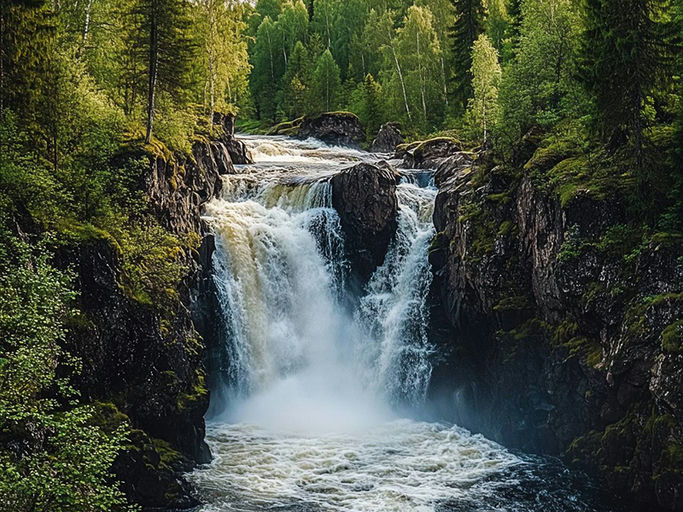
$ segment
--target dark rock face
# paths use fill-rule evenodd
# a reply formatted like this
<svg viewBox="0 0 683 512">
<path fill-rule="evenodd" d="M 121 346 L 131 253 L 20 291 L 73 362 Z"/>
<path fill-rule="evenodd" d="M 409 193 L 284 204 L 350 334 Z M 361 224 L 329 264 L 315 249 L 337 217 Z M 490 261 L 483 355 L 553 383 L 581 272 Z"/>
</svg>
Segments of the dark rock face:
<svg viewBox="0 0 683 512">
<path fill-rule="evenodd" d="M 163 226 L 175 234 L 203 233 L 203 227 L 198 213 L 202 205 L 220 192 L 222 185 L 220 174 L 231 174 L 235 172 L 229 155 L 221 142 L 196 142 L 193 147 L 193 159 L 183 155 L 175 155 L 171 161 L 159 157 L 153 158 L 149 169 L 143 176 L 143 185 L 156 217 Z"/>
<path fill-rule="evenodd" d="M 365 139 L 365 134 L 358 117 L 351 113 L 345 112 L 339 112 L 335 113 L 325 113 L 313 118 L 305 117 L 302 121 L 298 133 L 298 137 L 302 139 L 313 137 L 318 139 L 328 144 L 349 146 L 354 147 L 359 147 L 361 142 Z"/>
<path fill-rule="evenodd" d="M 615 494 L 628 498 L 636 509 L 647 509 L 656 503 L 665 510 L 683 511 L 683 391 L 683 355 L 678 347 L 665 345 L 665 330 L 683 316 L 683 268 L 679 258 L 680 246 L 663 243 L 643 248 L 627 263 L 598 244 L 609 227 L 627 222 L 627 211 L 619 195 L 598 198 L 579 192 L 563 204 L 555 193 L 538 187 L 525 172 L 497 167 L 476 170 L 468 155 L 453 155 L 436 175 L 439 190 L 433 215 L 437 232 L 430 255 L 441 300 L 455 332 L 452 342 L 443 350 L 458 353 L 434 372 L 432 395 L 450 402 L 457 422 L 510 446 L 543 453 L 561 454 L 602 478 Z"/>
<path fill-rule="evenodd" d="M 397 147 L 394 158 L 403 160 L 400 166 L 406 168 L 436 169 L 442 164 L 444 160 L 461 151 L 461 145 L 455 140 L 444 136 L 424 141 L 415 142 L 408 144 L 403 144 Z"/>
<path fill-rule="evenodd" d="M 404 140 L 400 130 L 400 125 L 397 123 L 390 122 L 382 125 L 379 130 L 378 133 L 371 146 L 371 152 L 388 153 L 394 152 L 397 146 L 403 143 Z"/>
<path fill-rule="evenodd" d="M 117 246 L 105 237 L 85 241 L 66 258 L 78 271 L 82 322 L 73 327 L 73 351 L 83 360 L 83 369 L 78 386 L 85 397 L 116 418 L 125 418 L 132 427 L 130 448 L 118 457 L 114 469 L 130 500 L 146 508 L 183 509 L 198 505 L 192 486 L 181 476 L 196 464 L 210 462 L 211 455 L 204 439 L 204 415 L 209 405 L 204 366 L 207 346 L 215 342 L 213 317 L 216 313 L 211 264 L 213 241 L 200 217 L 202 205 L 218 194 L 221 188 L 220 174 L 235 172 L 225 139 L 195 143 L 191 156 L 178 154 L 149 156 L 149 165 L 142 174 L 139 186 L 148 198 L 149 208 L 163 227 L 182 238 L 193 234 L 205 238 L 196 252 L 188 250 L 180 257 L 187 272 L 176 291 L 179 298 L 172 311 L 162 314 L 152 307 L 137 302 L 125 294 L 120 285 L 121 267 Z"/>
<path fill-rule="evenodd" d="M 345 235 L 347 254 L 353 268 L 363 281 L 367 280 L 375 269 L 382 263 L 389 244 L 397 228 L 397 219 L 398 203 L 396 194 L 397 176 L 396 171 L 387 164 L 381 163 L 377 166 L 365 163 L 360 163 L 331 177 L 333 206 L 339 214 Z"/>
<path fill-rule="evenodd" d="M 224 135 L 218 143 L 223 146 L 224 150 L 230 156 L 230 161 L 234 164 L 246 164 L 253 163 L 251 156 L 244 142 L 235 137 L 235 118 L 234 114 L 223 114 L 215 112 L 213 122 L 223 128 Z M 220 174 L 230 173 L 226 171 Z"/>
</svg>

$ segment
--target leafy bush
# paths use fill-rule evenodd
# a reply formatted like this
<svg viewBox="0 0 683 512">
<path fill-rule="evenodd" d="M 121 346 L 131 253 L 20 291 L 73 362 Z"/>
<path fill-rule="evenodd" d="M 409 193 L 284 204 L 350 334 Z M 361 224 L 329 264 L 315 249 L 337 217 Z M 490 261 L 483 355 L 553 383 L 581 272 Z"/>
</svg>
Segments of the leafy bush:
<svg viewBox="0 0 683 512">
<path fill-rule="evenodd" d="M 71 274 L 54 269 L 48 262 L 48 254 L 39 248 L 35 252 L 26 244 L 2 232 L 0 236 L 0 383 L 0 509 L 16 511 L 63 511 L 122 510 L 126 508 L 124 495 L 111 481 L 110 468 L 125 439 L 125 429 L 121 427 L 107 433 L 94 425 L 92 407 L 78 404 L 76 391 L 69 385 L 69 376 L 79 369 L 78 361 L 60 348 L 66 337 L 64 322 L 72 313 L 70 304 L 74 297 L 70 284 Z"/>
</svg>

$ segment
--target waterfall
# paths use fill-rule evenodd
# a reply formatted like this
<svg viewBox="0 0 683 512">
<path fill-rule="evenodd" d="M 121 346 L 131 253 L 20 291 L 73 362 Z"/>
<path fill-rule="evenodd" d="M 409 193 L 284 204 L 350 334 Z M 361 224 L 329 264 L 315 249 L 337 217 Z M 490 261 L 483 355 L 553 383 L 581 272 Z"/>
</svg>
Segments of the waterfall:
<svg viewBox="0 0 683 512">
<path fill-rule="evenodd" d="M 349 265 L 344 259 L 344 237 L 336 211 L 332 208 L 330 176 L 360 158 L 372 162 L 373 155 L 313 143 L 269 137 L 246 140 L 257 163 L 240 167 L 240 174 L 224 176 L 223 196 L 208 203 L 205 216 L 215 234 L 214 277 L 224 324 L 222 388 L 212 394 L 213 415 L 207 426 L 207 438 L 215 460 L 189 475 L 203 494 L 202 512 L 255 512 L 265 510 L 325 512 L 365 511 L 370 512 L 427 512 L 513 510 L 520 512 L 559 510 L 566 512 L 610 512 L 591 505 L 580 479 L 553 460 L 514 455 L 495 443 L 452 424 L 402 418 L 402 414 L 416 415 L 427 391 L 436 349 L 429 340 L 428 294 L 432 278 L 427 256 L 433 229 L 431 220 L 436 192 L 427 171 L 407 171 L 397 189 L 399 203 L 398 228 L 385 257 L 358 297 L 347 284 Z"/>
<path fill-rule="evenodd" d="M 287 388 L 286 401 L 309 401 L 314 387 L 321 403 L 310 403 L 311 410 L 335 417 L 357 409 L 359 415 L 380 411 L 382 418 L 388 417 L 391 404 L 417 403 L 424 398 L 431 373 L 431 347 L 427 337 L 428 314 L 427 297 L 431 278 L 426 249 L 432 236 L 431 213 L 435 191 L 404 182 L 398 186 L 399 209 L 398 230 L 383 263 L 373 275 L 361 297 L 350 299 L 346 287 L 349 266 L 344 257 L 344 240 L 338 215 L 331 205 L 330 163 L 321 147 L 286 147 L 267 141 L 251 147 L 252 155 L 282 163 L 282 159 L 294 166 L 284 170 L 276 166 L 224 177 L 223 196 L 207 205 L 206 216 L 217 238 L 214 256 L 214 277 L 226 328 L 223 347 L 229 367 L 223 373 L 224 394 L 237 420 L 261 406 L 278 408 L 274 398 L 283 398 L 283 388 Z M 332 170 L 337 170 L 343 161 L 355 158 L 354 150 L 333 162 Z M 296 386 L 302 387 L 302 397 L 294 395 Z"/>
</svg>

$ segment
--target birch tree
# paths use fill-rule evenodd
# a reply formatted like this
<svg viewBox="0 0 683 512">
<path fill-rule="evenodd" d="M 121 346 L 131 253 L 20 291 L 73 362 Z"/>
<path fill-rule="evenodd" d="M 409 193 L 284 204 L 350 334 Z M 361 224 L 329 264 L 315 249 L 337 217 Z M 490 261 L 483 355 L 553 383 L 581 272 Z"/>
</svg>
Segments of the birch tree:
<svg viewBox="0 0 683 512">
<path fill-rule="evenodd" d="M 488 131 L 495 122 L 498 114 L 498 91 L 502 73 L 498 58 L 498 53 L 491 41 L 485 34 L 480 34 L 473 46 L 471 72 L 473 77 L 472 86 L 474 95 L 469 104 L 469 115 L 482 132 L 482 144 L 486 145 L 488 138 Z"/>
</svg>

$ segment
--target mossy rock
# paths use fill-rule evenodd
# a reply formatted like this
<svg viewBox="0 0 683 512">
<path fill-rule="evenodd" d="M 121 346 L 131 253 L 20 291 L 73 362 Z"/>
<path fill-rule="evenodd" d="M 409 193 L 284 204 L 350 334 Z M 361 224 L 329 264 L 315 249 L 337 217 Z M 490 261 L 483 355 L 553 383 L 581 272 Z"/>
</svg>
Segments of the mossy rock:
<svg viewBox="0 0 683 512">
<path fill-rule="evenodd" d="M 661 335 L 661 346 L 663 351 L 668 353 L 677 354 L 683 353 L 683 318 L 663 328 Z"/>
</svg>

